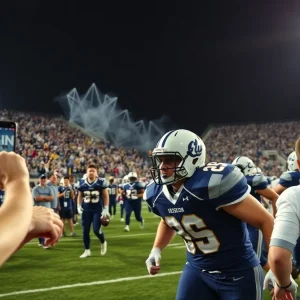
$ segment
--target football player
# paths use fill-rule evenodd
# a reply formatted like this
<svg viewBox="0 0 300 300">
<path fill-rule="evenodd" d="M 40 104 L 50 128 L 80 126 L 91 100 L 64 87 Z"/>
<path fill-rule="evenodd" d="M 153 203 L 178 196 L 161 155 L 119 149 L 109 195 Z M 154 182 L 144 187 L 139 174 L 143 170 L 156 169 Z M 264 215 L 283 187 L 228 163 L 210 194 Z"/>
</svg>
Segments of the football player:
<svg viewBox="0 0 300 300">
<path fill-rule="evenodd" d="M 294 186 L 298 186 L 300 181 L 300 175 L 299 168 L 297 163 L 297 159 L 296 152 L 294 151 L 288 156 L 287 163 L 287 171 L 282 173 L 282 174 L 279 179 L 279 182 L 273 187 L 274 191 L 278 193 L 280 195 L 282 192 L 290 187 Z M 294 250 L 293 256 L 296 269 L 293 270 L 293 278 L 297 278 L 300 272 L 300 239 L 298 239 L 295 247 Z"/>
<path fill-rule="evenodd" d="M 74 232 L 73 217 L 73 206 L 74 192 L 70 185 L 69 178 L 69 176 L 64 176 L 64 182 L 63 186 L 59 186 L 58 188 L 59 208 L 59 214 L 62 221 L 64 225 L 63 232 L 63 236 L 66 236 L 65 227 L 65 220 L 68 220 L 69 228 L 71 232 L 71 236 L 76 236 L 76 233 Z"/>
<path fill-rule="evenodd" d="M 84 243 L 85 251 L 79 258 L 85 258 L 91 256 L 90 245 L 90 227 L 93 222 L 93 230 L 95 235 L 97 236 L 101 243 L 101 255 L 105 255 L 107 251 L 107 243 L 105 240 L 103 232 L 101 230 L 101 225 L 100 218 L 105 217 L 109 218 L 110 217 L 108 209 L 109 203 L 109 197 L 107 189 L 108 184 L 106 180 L 102 178 L 98 178 L 97 173 L 97 168 L 94 164 L 90 164 L 87 168 L 87 175 L 86 179 L 81 179 L 79 184 L 78 191 L 78 212 L 82 214 L 83 239 Z"/>
<path fill-rule="evenodd" d="M 141 182 L 137 180 L 137 173 L 135 172 L 130 172 L 128 175 L 129 182 L 125 184 L 124 183 L 123 189 L 125 196 L 126 200 L 125 205 L 125 226 L 124 230 L 128 232 L 130 231 L 129 224 L 130 226 L 130 217 L 132 212 L 134 212 L 136 220 L 141 223 L 141 228 L 144 228 L 144 220 L 141 215 L 142 205 L 142 199 L 144 191 L 144 184 Z"/>
<path fill-rule="evenodd" d="M 300 193 L 299 180 L 298 183 L 288 187 L 281 194 L 277 202 L 277 212 L 274 224 L 274 228 L 270 244 L 269 253 L 269 261 L 271 270 L 266 274 L 265 281 L 265 287 L 273 286 L 273 299 L 296 299 L 297 289 L 298 285 L 290 276 L 292 270 L 291 255 L 297 242 L 299 241 L 299 230 L 300 208 L 299 201 Z M 300 169 L 300 139 L 299 137 L 295 144 L 296 156 L 293 152 L 288 159 L 288 168 L 292 171 Z M 295 177 L 291 175 L 288 181 L 291 182 Z M 279 188 L 286 186 L 282 185 Z"/>
<path fill-rule="evenodd" d="M 262 197 L 263 197 L 273 202 L 272 203 L 273 211 L 275 211 L 275 203 L 278 198 L 278 194 L 273 191 L 268 185 L 269 185 L 267 178 L 261 173 L 261 170 L 258 170 L 251 159 L 245 156 L 239 156 L 231 163 L 238 167 L 245 176 L 248 184 L 251 188 L 251 195 L 257 199 L 262 204 Z M 264 247 L 264 243 L 261 231 L 254 227 L 249 224 L 247 224 L 250 239 L 252 243 L 254 249 L 260 261 L 261 266 L 263 267 L 265 271 L 269 271 L 269 267 L 267 259 L 267 253 L 263 251 Z M 260 171 L 260 173 L 255 172 Z"/>
<path fill-rule="evenodd" d="M 187 260 L 177 290 L 177 300 L 213 300 L 220 299 L 224 300 L 241 299 L 246 300 L 263 299 L 262 290 L 263 272 L 248 235 L 248 231 L 245 223 L 248 223 L 262 231 L 268 247 L 273 225 L 273 218 L 250 193 L 250 188 L 245 177 L 238 168 L 230 164 L 216 163 L 205 164 L 206 150 L 204 143 L 197 135 L 187 130 L 180 129 L 168 132 L 160 139 L 153 151 L 151 157 L 153 166 L 151 170 L 153 181 L 148 185 L 144 194 L 144 198 L 150 206 L 153 212 L 162 218 L 158 227 L 156 236 L 152 250 L 146 262 L 148 272 L 152 275 L 158 274 L 160 268 L 161 252 L 172 240 L 175 233 L 182 237 L 186 246 Z"/>
<path fill-rule="evenodd" d="M 111 176 L 109 178 L 109 184 L 107 188 L 109 196 L 109 212 L 111 216 L 111 220 L 116 214 L 116 203 L 118 195 L 118 188 L 116 184 L 114 184 L 114 178 L 115 177 Z"/>
<path fill-rule="evenodd" d="M 129 182 L 128 177 L 126 174 L 123 179 L 121 184 L 119 184 L 119 194 L 120 212 L 120 221 L 123 222 L 124 222 L 124 214 L 126 198 L 125 191 L 124 193 L 123 187 L 125 184 Z"/>
</svg>

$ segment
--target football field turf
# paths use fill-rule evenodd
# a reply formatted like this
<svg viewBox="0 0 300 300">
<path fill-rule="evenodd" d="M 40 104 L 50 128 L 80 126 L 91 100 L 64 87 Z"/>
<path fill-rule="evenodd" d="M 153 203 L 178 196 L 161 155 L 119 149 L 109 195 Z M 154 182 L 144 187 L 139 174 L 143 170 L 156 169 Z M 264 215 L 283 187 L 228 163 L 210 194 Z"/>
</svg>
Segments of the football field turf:
<svg viewBox="0 0 300 300">
<path fill-rule="evenodd" d="M 1 285 L 0 294 L 0 299 L 56 299 L 78 299 L 133 300 L 144 299 L 148 300 L 169 299 L 175 299 L 176 290 L 181 271 L 185 263 L 185 247 L 181 239 L 176 236 L 171 245 L 166 248 L 162 256 L 160 276 L 149 277 L 145 266 L 145 261 L 151 249 L 159 218 L 148 212 L 146 205 L 143 205 L 143 215 L 145 219 L 145 228 L 141 230 L 138 222 L 132 217 L 131 221 L 130 232 L 124 232 L 124 223 L 120 222 L 119 211 L 108 227 L 104 229 L 108 246 L 108 250 L 105 256 L 100 256 L 100 243 L 91 231 L 91 248 L 92 256 L 84 259 L 78 258 L 83 252 L 82 235 L 80 225 L 74 227 L 79 237 L 64 237 L 54 248 L 44 249 L 38 246 L 38 240 L 33 240 L 21 250 L 14 255 L 0 270 Z M 268 295 L 264 299 L 271 299 Z"/>
</svg>

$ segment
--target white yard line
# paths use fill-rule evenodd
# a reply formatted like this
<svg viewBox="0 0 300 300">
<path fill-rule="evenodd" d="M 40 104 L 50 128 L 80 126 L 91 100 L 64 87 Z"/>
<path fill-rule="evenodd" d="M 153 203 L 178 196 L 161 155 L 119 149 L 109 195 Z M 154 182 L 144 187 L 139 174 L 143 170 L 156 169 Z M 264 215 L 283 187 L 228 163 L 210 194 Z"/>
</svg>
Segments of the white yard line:
<svg viewBox="0 0 300 300">
<path fill-rule="evenodd" d="M 17 291 L 12 292 L 8 293 L 0 294 L 0 298 L 3 297 L 18 295 L 28 294 L 41 293 L 56 290 L 66 289 L 80 287 L 91 286 L 107 284 L 120 282 L 129 281 L 133 281 L 141 279 L 154 279 L 158 277 L 162 277 L 166 276 L 177 275 L 183 273 L 180 271 L 175 271 L 177 272 L 161 273 L 154 276 L 148 275 L 141 276 L 131 277 L 120 278 L 102 281 L 98 281 L 83 283 L 79 283 L 68 285 L 64 285 L 46 288 Z"/>
</svg>

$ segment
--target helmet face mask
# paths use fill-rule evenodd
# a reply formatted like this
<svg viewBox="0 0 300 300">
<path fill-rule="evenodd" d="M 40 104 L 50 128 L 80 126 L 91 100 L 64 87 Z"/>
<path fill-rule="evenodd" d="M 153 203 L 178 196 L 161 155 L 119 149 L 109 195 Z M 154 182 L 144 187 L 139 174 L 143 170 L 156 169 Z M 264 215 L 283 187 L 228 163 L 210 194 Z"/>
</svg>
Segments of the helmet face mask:
<svg viewBox="0 0 300 300">
<path fill-rule="evenodd" d="M 187 172 L 182 163 L 184 159 L 182 157 L 179 152 L 164 152 L 166 153 L 155 154 L 155 153 L 150 157 L 152 161 L 152 167 L 150 170 L 153 179 L 156 184 L 161 185 L 165 184 L 167 185 L 173 183 L 174 183 L 187 176 Z M 172 176 L 167 177 L 166 175 L 162 174 L 162 171 L 168 172 L 168 170 L 172 170 L 173 172 Z M 174 164 L 174 166 L 161 168 L 161 167 L 164 162 L 164 160 L 168 161 L 167 165 L 169 165 Z"/>
<path fill-rule="evenodd" d="M 137 173 L 135 172 L 130 172 L 127 176 L 130 183 L 132 183 L 136 181 L 137 181 Z"/>
<path fill-rule="evenodd" d="M 156 184 L 161 185 L 165 184 L 168 185 L 176 182 L 182 179 L 190 177 L 193 175 L 196 169 L 205 165 L 206 149 L 202 139 L 194 133 L 190 131 L 182 129 L 174 130 L 167 133 L 161 138 L 152 152 L 151 158 L 152 162 L 151 174 L 153 179 Z"/>
</svg>

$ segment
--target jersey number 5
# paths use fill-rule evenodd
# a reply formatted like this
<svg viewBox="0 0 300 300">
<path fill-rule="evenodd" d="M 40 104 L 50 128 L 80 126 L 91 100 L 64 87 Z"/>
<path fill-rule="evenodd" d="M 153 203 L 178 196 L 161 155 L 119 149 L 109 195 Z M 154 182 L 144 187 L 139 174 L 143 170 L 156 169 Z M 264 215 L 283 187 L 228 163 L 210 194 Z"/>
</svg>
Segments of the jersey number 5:
<svg viewBox="0 0 300 300">
<path fill-rule="evenodd" d="M 218 251 L 220 243 L 212 230 L 207 229 L 206 225 L 201 218 L 193 214 L 191 215 L 183 215 L 181 222 L 177 221 L 174 217 L 165 217 L 165 221 L 167 225 L 175 229 L 178 235 L 179 235 L 183 238 L 187 248 L 188 252 L 195 254 L 197 247 L 202 253 L 207 254 L 213 253 Z"/>
</svg>

